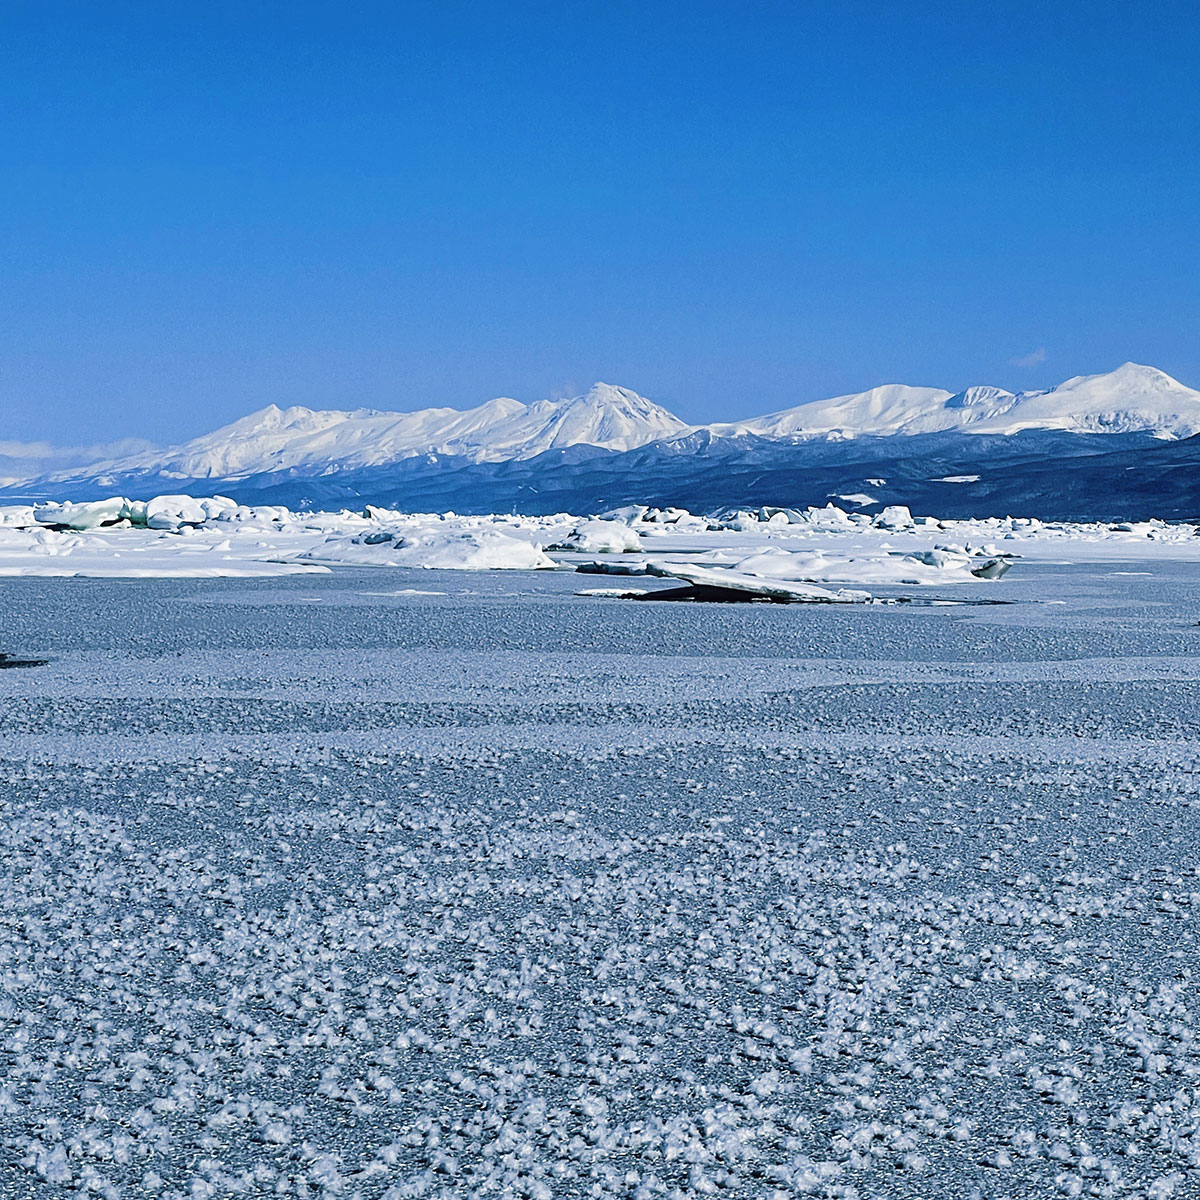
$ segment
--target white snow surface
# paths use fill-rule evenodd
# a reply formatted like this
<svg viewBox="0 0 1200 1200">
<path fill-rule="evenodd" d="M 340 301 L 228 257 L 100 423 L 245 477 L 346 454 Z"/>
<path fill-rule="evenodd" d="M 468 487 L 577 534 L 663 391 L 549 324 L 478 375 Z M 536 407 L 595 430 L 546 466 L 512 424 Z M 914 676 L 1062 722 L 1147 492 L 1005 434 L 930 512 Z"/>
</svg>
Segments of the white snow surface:
<svg viewBox="0 0 1200 1200">
<path fill-rule="evenodd" d="M 312 563 L 274 560 L 267 542 L 228 538 L 213 530 L 187 537 L 148 530 L 100 530 L 80 533 L 39 528 L 0 527 L 0 576 L 128 578 L 235 578 L 321 572 L 329 569 Z"/>
<path fill-rule="evenodd" d="M 608 519 L 589 519 L 580 522 L 567 536 L 557 548 L 567 551 L 598 554 L 611 554 L 634 553 L 641 551 L 640 538 L 636 530 L 624 522 Z"/>
<path fill-rule="evenodd" d="M 554 568 L 557 564 L 543 552 L 540 545 L 527 536 L 498 529 L 442 529 L 407 531 L 398 528 L 344 536 L 333 535 L 303 555 L 306 560 L 328 564 L 464 570 L 530 570 Z"/>
<path fill-rule="evenodd" d="M 924 585 L 973 582 L 977 578 L 970 572 L 981 564 L 982 557 L 970 554 L 964 549 L 933 549 L 908 553 L 867 553 L 849 556 L 824 550 L 808 551 L 791 551 L 771 545 L 746 557 L 740 549 L 716 550 L 704 556 L 703 562 L 718 564 L 739 575 L 771 580 L 799 582 L 822 582 Z"/>
<path fill-rule="evenodd" d="M 648 572 L 653 575 L 681 581 L 689 584 L 775 599 L 807 603 L 864 603 L 871 599 L 870 593 L 843 589 L 831 591 L 786 575 L 779 577 L 743 570 L 740 563 L 730 567 L 715 567 L 677 562 L 648 564 Z"/>
<path fill-rule="evenodd" d="M 598 553 L 619 569 L 645 562 L 735 572 L 746 577 L 795 583 L 966 584 L 989 589 L 996 581 L 977 579 L 971 572 L 997 556 L 1052 561 L 1200 560 L 1200 525 L 1151 521 L 1113 525 L 1054 523 L 1010 517 L 945 522 L 896 506 L 872 517 L 831 506 L 802 510 L 765 508 L 708 516 L 634 506 L 600 520 L 568 514 L 538 517 L 504 515 L 408 514 L 369 506 L 364 512 L 298 513 L 279 506 L 248 507 L 223 498 L 178 495 L 134 502 L 119 497 L 85 504 L 0 507 L 0 575 L 221 576 L 285 574 L 345 565 L 470 570 L 572 568 Z"/>
</svg>

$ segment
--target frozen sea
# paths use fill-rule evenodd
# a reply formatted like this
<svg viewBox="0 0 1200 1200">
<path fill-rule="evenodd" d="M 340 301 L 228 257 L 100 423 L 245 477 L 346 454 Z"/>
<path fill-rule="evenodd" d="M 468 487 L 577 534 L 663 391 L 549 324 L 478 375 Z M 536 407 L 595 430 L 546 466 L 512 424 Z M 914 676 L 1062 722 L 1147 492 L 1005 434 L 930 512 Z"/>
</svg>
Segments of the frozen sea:
<svg viewBox="0 0 1200 1200">
<path fill-rule="evenodd" d="M 653 603 L 576 597 L 580 575 L 378 569 L 259 580 L 0 579 L 0 652 L 51 661 L 0 675 L 0 1196 L 619 1197 L 1179 1197 L 1200 1195 L 1200 1013 L 1195 912 L 1200 903 L 1200 563 L 1023 563 L 994 606 L 800 606 Z"/>
</svg>

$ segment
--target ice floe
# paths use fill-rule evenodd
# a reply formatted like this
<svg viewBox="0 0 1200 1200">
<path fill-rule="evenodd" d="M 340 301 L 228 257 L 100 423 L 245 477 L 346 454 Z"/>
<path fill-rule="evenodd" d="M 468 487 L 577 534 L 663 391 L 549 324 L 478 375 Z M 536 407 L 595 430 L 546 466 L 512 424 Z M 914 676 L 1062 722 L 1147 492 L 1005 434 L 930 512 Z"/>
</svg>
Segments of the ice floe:
<svg viewBox="0 0 1200 1200">
<path fill-rule="evenodd" d="M 558 544 L 549 548 L 565 551 L 604 554 L 636 553 L 642 549 L 641 540 L 636 530 L 624 521 L 605 519 L 590 519 L 581 522 Z"/>
<path fill-rule="evenodd" d="M 706 556 L 707 560 L 746 575 L 768 579 L 808 582 L 840 582 L 925 585 L 998 578 L 1008 569 L 1009 559 L 994 555 L 983 559 L 967 553 L 940 547 L 911 553 L 880 553 L 849 557 L 822 551 L 792 551 L 769 546 L 749 556 L 737 556 L 737 551 L 716 551 Z"/>
<path fill-rule="evenodd" d="M 822 552 L 795 552 L 770 546 L 748 556 L 736 550 L 715 550 L 686 561 L 650 559 L 640 562 L 616 561 L 586 561 L 576 565 L 578 573 L 614 575 L 646 575 L 679 580 L 697 590 L 694 595 L 675 598 L 712 598 L 715 591 L 737 592 L 737 598 L 757 597 L 779 601 L 806 602 L 862 602 L 871 598 L 870 593 L 841 590 L 831 593 L 813 583 L 858 583 L 912 585 L 927 585 L 999 579 L 1011 565 L 1007 557 L 974 555 L 964 549 L 939 547 L 907 554 L 887 553 L 849 557 Z"/>
<path fill-rule="evenodd" d="M 669 563 L 648 563 L 648 574 L 683 582 L 696 599 L 711 599 L 755 597 L 772 601 L 810 603 L 865 603 L 871 599 L 870 593 L 845 589 L 833 591 L 794 580 L 765 578 L 728 568 Z M 723 593 L 733 593 L 728 598 Z"/>
<path fill-rule="evenodd" d="M 978 582 L 999 578 L 1014 558 L 1056 561 L 1140 561 L 1150 558 L 1200 559 L 1200 526 L 1159 521 L 1071 524 L 1010 517 L 944 521 L 893 505 L 874 515 L 848 512 L 834 504 L 803 509 L 771 506 L 696 514 L 680 508 L 629 506 L 594 517 L 564 514 L 550 516 L 421 514 L 371 506 L 356 512 L 295 512 L 279 506 L 248 506 L 220 496 L 165 495 L 141 502 L 121 498 L 0 508 L 0 575 L 186 576 L 207 577 L 283 574 L 347 566 L 473 570 L 540 570 L 558 566 L 608 574 L 647 574 L 647 562 L 730 572 L 778 587 L 787 584 L 922 585 Z M 602 567 L 582 557 L 599 555 Z"/>
<path fill-rule="evenodd" d="M 286 509 L 254 509 L 222 496 L 197 498 L 187 495 L 163 495 L 147 501 L 134 501 L 119 497 L 87 502 L 54 502 L 32 508 L 32 519 L 36 524 L 52 528 L 85 531 L 108 527 L 136 527 L 160 530 L 176 530 L 186 526 L 197 526 L 212 521 L 256 520 L 277 518 Z"/>
<path fill-rule="evenodd" d="M 0 527 L 0 576 L 131 578 L 197 578 L 252 577 L 321 572 L 329 569 L 315 564 L 274 560 L 269 546 L 244 543 L 235 547 L 231 540 L 203 536 L 181 539 L 176 535 L 137 531 L 73 533 L 49 529 L 21 530 Z"/>
<path fill-rule="evenodd" d="M 458 531 L 405 532 L 385 529 L 351 536 L 333 536 L 304 554 L 306 560 L 319 563 L 464 570 L 515 570 L 552 569 L 557 565 L 534 541 L 502 531 L 485 529 Z"/>
</svg>

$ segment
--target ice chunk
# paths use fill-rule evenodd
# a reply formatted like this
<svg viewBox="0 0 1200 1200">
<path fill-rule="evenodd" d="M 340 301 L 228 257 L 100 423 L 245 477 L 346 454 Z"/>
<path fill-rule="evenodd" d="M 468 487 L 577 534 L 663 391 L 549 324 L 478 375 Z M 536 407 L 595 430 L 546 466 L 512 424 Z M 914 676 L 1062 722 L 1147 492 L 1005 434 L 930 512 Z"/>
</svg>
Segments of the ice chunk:
<svg viewBox="0 0 1200 1200">
<path fill-rule="evenodd" d="M 676 507 L 669 507 L 665 509 L 649 508 L 643 511 L 640 519 L 645 522 L 660 524 L 669 524 L 681 527 L 703 527 L 707 525 L 706 519 L 693 514 L 687 509 Z"/>
<path fill-rule="evenodd" d="M 208 514 L 202 502 L 186 495 L 166 495 L 156 497 L 146 503 L 145 522 L 148 528 L 159 530 L 177 530 L 186 525 L 202 525 L 208 518 Z"/>
<path fill-rule="evenodd" d="M 579 597 L 635 599 L 651 594 L 644 589 L 596 588 L 578 590 L 575 595 Z"/>
<path fill-rule="evenodd" d="M 332 536 L 302 556 L 309 561 L 332 564 L 352 564 L 458 570 L 535 569 L 555 568 L 557 564 L 545 554 L 539 545 L 527 539 L 496 529 L 481 528 L 464 530 L 377 531 L 353 536 Z"/>
<path fill-rule="evenodd" d="M 700 596 L 710 593 L 733 592 L 742 597 L 756 596 L 764 599 L 785 602 L 828 603 L 865 603 L 872 599 L 869 593 L 844 589 L 834 591 L 793 581 L 778 581 L 741 573 L 727 568 L 714 568 L 688 564 L 651 562 L 647 566 L 647 573 L 658 577 L 678 579 L 698 589 Z"/>
<path fill-rule="evenodd" d="M 1007 558 L 998 557 L 988 560 L 979 566 L 971 570 L 970 574 L 983 579 L 997 579 L 1004 575 L 1011 567 L 1011 561 Z"/>
<path fill-rule="evenodd" d="M 35 508 L 31 505 L 13 505 L 0 508 L 0 527 L 24 528 L 35 524 Z"/>
<path fill-rule="evenodd" d="M 605 561 L 582 562 L 576 566 L 576 571 L 580 573 L 624 576 L 643 575 L 648 573 L 648 564 L 640 562 Z"/>
<path fill-rule="evenodd" d="M 640 552 L 642 548 L 638 533 L 628 525 L 617 521 L 595 519 L 582 522 L 573 529 L 562 542 L 550 548 L 559 550 L 606 554 Z"/>
<path fill-rule="evenodd" d="M 964 568 L 969 561 L 969 557 L 964 551 L 960 552 L 944 547 L 936 547 L 932 549 L 913 552 L 905 556 L 908 560 L 940 569 L 950 568 L 955 570 Z"/>
<path fill-rule="evenodd" d="M 51 503 L 34 507 L 33 518 L 40 525 L 83 531 L 114 525 L 129 518 L 129 502 L 119 496 L 100 501 Z"/>
<path fill-rule="evenodd" d="M 607 511 L 598 515 L 600 519 L 619 521 L 628 524 L 632 524 L 643 519 L 648 510 L 648 506 L 642 505 L 627 505 L 622 507 Z"/>
<path fill-rule="evenodd" d="M 914 524 L 912 515 L 908 507 L 903 505 L 888 505 L 873 519 L 872 524 L 879 528 L 895 530 L 911 528 Z"/>
</svg>

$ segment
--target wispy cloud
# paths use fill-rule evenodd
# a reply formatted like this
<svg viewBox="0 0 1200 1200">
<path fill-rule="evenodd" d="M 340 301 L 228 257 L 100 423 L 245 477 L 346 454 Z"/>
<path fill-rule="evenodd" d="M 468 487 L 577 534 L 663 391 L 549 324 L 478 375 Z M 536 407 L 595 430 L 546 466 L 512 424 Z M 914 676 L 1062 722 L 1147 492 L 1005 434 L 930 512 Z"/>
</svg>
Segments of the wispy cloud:
<svg viewBox="0 0 1200 1200">
<path fill-rule="evenodd" d="M 1019 367 L 1030 368 L 1037 366 L 1045 362 L 1048 356 L 1046 349 L 1044 347 L 1040 347 L 1035 350 L 1022 356 L 1015 357 L 1009 360 L 1011 364 Z"/>
<path fill-rule="evenodd" d="M 46 442 L 21 442 L 0 440 L 0 456 L 14 458 L 22 458 L 39 459 L 53 457 L 58 453 L 58 448 Z"/>
<path fill-rule="evenodd" d="M 10 469 L 16 469 L 31 477 L 46 471 L 86 466 L 99 461 L 124 457 L 156 449 L 154 443 L 138 438 L 128 438 L 112 442 L 89 446 L 59 446 L 44 442 L 22 442 L 0 439 L 0 460 L 7 460 Z"/>
</svg>

